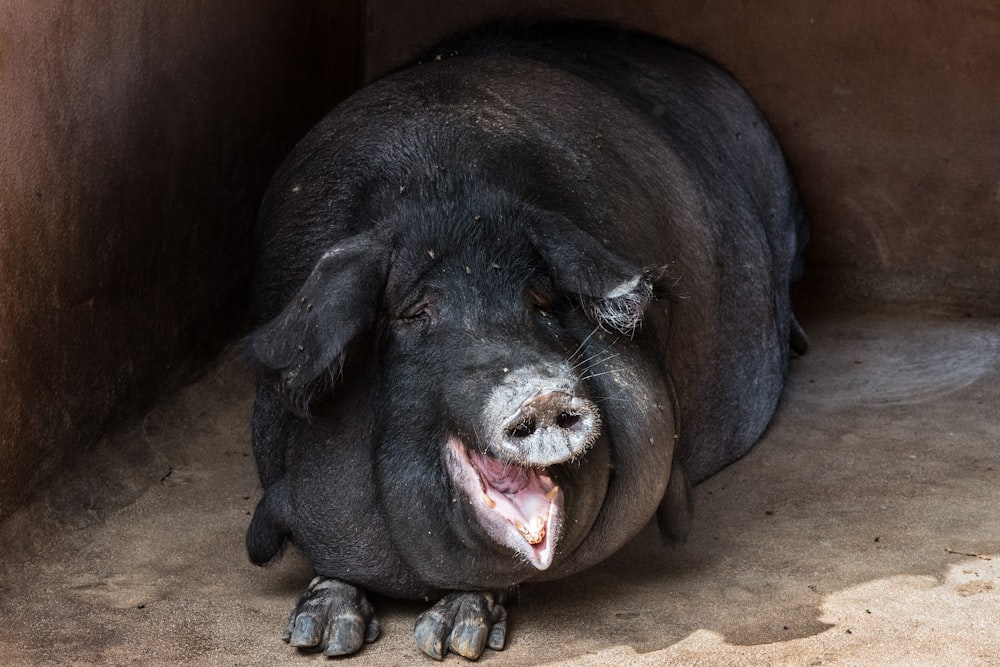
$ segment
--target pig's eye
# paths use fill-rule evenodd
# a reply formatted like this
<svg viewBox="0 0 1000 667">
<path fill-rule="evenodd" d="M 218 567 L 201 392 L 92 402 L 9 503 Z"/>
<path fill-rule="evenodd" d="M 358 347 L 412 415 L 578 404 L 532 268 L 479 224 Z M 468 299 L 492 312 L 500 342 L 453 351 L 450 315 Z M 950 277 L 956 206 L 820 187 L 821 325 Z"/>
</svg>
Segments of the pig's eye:
<svg viewBox="0 0 1000 667">
<path fill-rule="evenodd" d="M 401 312 L 397 317 L 397 321 L 403 324 L 425 325 L 430 323 L 433 319 L 431 306 L 426 300 L 421 300 Z"/>
<path fill-rule="evenodd" d="M 551 312 L 552 302 L 551 297 L 544 291 L 533 288 L 528 288 L 527 293 L 528 299 L 532 306 L 546 315 Z"/>
</svg>

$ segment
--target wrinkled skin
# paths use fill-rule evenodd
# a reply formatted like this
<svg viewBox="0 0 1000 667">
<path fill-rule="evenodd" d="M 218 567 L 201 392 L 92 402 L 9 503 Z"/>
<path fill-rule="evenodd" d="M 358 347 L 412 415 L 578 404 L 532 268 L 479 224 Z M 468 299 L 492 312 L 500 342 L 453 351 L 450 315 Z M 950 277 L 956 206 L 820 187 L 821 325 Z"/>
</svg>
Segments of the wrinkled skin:
<svg viewBox="0 0 1000 667">
<path fill-rule="evenodd" d="M 276 175 L 261 210 L 254 295 L 255 327 L 246 350 L 260 374 L 251 430 L 263 494 L 246 537 L 251 560 L 267 563 L 290 541 L 308 556 L 318 575 L 297 605 L 285 637 L 294 646 L 345 655 L 378 637 L 378 622 L 363 592 L 441 600 L 417 620 L 414 633 L 421 650 L 439 660 L 449 651 L 474 659 L 506 642 L 503 592 L 521 583 L 566 576 L 609 557 L 655 516 L 667 541 L 684 540 L 690 523 L 689 487 L 744 454 L 766 428 L 781 392 L 791 341 L 805 346 L 789 307 L 788 285 L 799 274 L 806 221 L 779 149 L 759 111 L 736 83 L 708 60 L 660 40 L 583 25 L 519 30 L 526 42 L 497 32 L 457 38 L 407 70 L 381 79 L 340 105 L 302 141 Z"/>
</svg>

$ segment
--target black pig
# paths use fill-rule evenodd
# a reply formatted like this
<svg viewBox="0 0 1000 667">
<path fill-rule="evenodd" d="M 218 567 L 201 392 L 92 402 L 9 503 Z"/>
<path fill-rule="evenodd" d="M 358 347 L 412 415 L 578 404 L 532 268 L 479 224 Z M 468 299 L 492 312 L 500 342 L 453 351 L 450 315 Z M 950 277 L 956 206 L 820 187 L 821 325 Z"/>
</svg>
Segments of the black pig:
<svg viewBox="0 0 1000 667">
<path fill-rule="evenodd" d="M 375 82 L 340 105 L 304 138 L 275 176 L 261 210 L 253 304 L 257 326 L 246 343 L 259 380 L 252 421 L 254 451 L 264 492 L 246 536 L 252 562 L 270 562 L 288 540 L 304 552 L 318 573 L 293 614 L 285 639 L 333 655 L 353 652 L 378 635 L 378 625 L 364 590 L 400 597 L 440 599 L 415 625 L 420 649 L 438 659 L 450 650 L 473 659 L 506 640 L 502 592 L 525 582 L 566 576 L 603 560 L 636 534 L 655 515 L 668 541 L 687 536 L 690 486 L 744 454 L 762 434 L 781 394 L 790 348 L 806 345 L 789 306 L 789 284 L 799 273 L 808 227 L 777 141 L 756 106 L 734 79 L 703 57 L 658 38 L 585 24 L 477 31 L 451 40 L 416 64 Z"/>
</svg>

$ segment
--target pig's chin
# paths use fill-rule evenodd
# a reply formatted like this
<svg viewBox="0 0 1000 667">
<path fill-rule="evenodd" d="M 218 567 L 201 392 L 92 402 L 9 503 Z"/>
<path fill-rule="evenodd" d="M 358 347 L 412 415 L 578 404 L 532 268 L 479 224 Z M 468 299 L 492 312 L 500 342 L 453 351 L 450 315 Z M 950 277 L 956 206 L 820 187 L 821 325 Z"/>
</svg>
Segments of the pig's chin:
<svg viewBox="0 0 1000 667">
<path fill-rule="evenodd" d="M 446 457 L 449 473 L 456 487 L 464 494 L 483 530 L 489 538 L 520 556 L 538 570 L 545 570 L 551 565 L 562 522 L 563 494 L 545 469 L 527 467 L 486 455 L 468 447 L 456 436 L 448 440 Z"/>
</svg>

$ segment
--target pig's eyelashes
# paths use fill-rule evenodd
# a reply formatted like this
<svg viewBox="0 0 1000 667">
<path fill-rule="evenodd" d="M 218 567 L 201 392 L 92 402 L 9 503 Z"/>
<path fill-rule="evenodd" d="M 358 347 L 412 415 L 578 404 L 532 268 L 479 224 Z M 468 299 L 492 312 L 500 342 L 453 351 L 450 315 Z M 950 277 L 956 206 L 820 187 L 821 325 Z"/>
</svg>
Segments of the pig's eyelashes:
<svg viewBox="0 0 1000 667">
<path fill-rule="evenodd" d="M 544 312 L 551 312 L 552 306 L 552 299 L 548 294 L 540 290 L 533 288 L 528 288 L 527 293 L 528 299 L 532 306 Z"/>
<path fill-rule="evenodd" d="M 397 323 L 405 325 L 413 325 L 426 326 L 432 323 L 435 319 L 434 313 L 429 303 L 422 301 L 402 311 L 396 318 Z"/>
</svg>

